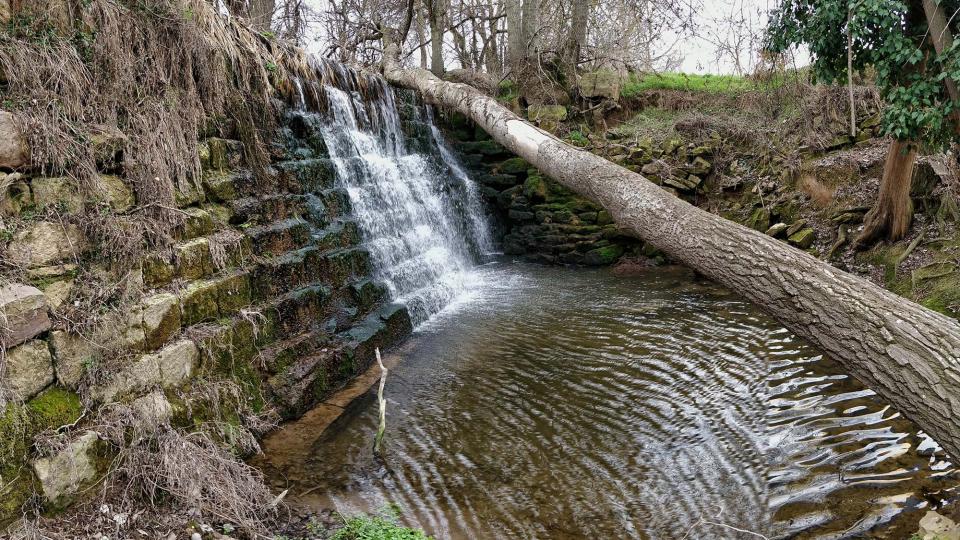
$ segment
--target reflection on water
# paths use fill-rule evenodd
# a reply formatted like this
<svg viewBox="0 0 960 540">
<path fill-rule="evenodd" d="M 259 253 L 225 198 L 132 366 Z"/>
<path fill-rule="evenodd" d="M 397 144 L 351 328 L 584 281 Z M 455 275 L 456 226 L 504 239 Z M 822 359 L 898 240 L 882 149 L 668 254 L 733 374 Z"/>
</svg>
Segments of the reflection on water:
<svg viewBox="0 0 960 540">
<path fill-rule="evenodd" d="M 306 460 L 267 471 L 279 486 L 291 488 L 308 505 L 345 512 L 376 511 L 392 501 L 404 508 L 404 521 L 443 538 L 760 538 L 731 526 L 772 537 L 907 538 L 928 505 L 952 494 L 955 474 L 936 446 L 890 408 L 799 339 L 737 297 L 679 271 L 657 270 L 638 277 L 615 277 L 607 270 L 577 270 L 497 263 L 480 269 L 476 278 L 487 284 L 482 296 L 457 304 L 419 329 L 387 383 L 388 421 L 386 464 L 373 459 L 371 445 L 377 421 L 374 399 L 363 400 L 314 443 Z"/>
</svg>

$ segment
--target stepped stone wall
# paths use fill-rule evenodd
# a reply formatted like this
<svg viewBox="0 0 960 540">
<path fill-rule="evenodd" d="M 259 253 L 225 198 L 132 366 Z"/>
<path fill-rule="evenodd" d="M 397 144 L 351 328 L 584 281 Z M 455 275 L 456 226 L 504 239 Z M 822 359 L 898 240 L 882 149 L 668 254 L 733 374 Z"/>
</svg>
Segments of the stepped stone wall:
<svg viewBox="0 0 960 540">
<path fill-rule="evenodd" d="M 186 428 L 201 426 L 214 406 L 218 417 L 238 424 L 243 414 L 277 410 L 281 419 L 297 417 L 371 364 L 375 347 L 390 348 L 413 330 L 405 307 L 389 302 L 386 289 L 371 278 L 371 261 L 351 214 L 348 194 L 335 185 L 334 172 L 314 119 L 290 111 L 273 152 L 273 164 L 259 177 L 244 164 L 243 145 L 226 129 L 201 141 L 202 184 L 177 190 L 177 207 L 184 217 L 173 245 L 144 255 L 126 281 L 139 300 L 122 313 L 103 312 L 107 329 L 94 335 L 75 332 L 63 314 L 80 284 L 80 272 L 99 266 L 90 255 L 103 247 L 88 239 L 71 217 L 89 205 L 70 178 L 46 178 L 24 169 L 0 174 L 0 259 L 21 269 L 19 282 L 0 281 L 0 526 L 18 517 L 24 504 L 35 500 L 48 509 L 59 508 L 100 477 L 114 449 L 87 425 L 108 405 L 122 404 L 148 426 L 164 423 Z M 118 177 L 108 177 L 105 212 L 136 212 L 134 192 Z M 234 399 L 213 402 L 204 388 L 228 379 L 241 388 Z M 53 433 L 58 441 L 57 450 L 38 450 L 35 439 Z"/>
<path fill-rule="evenodd" d="M 460 116 L 444 117 L 447 133 L 464 164 L 470 169 L 489 207 L 497 218 L 499 236 L 505 253 L 527 261 L 540 263 L 597 266 L 613 264 L 623 257 L 660 257 L 656 250 L 633 238 L 620 233 L 608 213 L 599 206 L 571 191 L 545 176 L 521 158 L 515 156 Z"/>
</svg>

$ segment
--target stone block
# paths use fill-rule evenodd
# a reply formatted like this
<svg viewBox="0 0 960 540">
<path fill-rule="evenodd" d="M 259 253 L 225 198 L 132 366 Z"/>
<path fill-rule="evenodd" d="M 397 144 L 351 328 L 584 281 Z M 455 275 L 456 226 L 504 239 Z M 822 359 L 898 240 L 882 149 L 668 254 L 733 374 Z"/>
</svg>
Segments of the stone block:
<svg viewBox="0 0 960 540">
<path fill-rule="evenodd" d="M 106 201 L 115 212 L 125 212 L 130 209 L 136 204 L 136 200 L 132 191 L 120 177 L 112 175 L 101 175 L 99 178 L 100 182 L 103 187 Z"/>
<path fill-rule="evenodd" d="M 23 180 L 23 175 L 20 173 L 14 173 L 6 174 L 0 173 L 0 186 L 6 186 L 4 191 L 0 192 L 0 216 L 18 216 L 23 209 L 33 203 L 32 194 L 29 184 Z"/>
<path fill-rule="evenodd" d="M 13 114 L 6 111 L 0 111 L 0 168 L 13 169 L 17 169 L 24 168 L 30 164 L 31 155 L 28 143 L 22 132 L 16 124 Z"/>
<path fill-rule="evenodd" d="M 202 278 L 213 273 L 213 264 L 210 251 L 209 242 L 207 238 L 196 238 L 174 246 L 174 255 L 176 274 L 180 278 L 188 280 L 193 280 Z"/>
<path fill-rule="evenodd" d="M 32 340 L 5 352 L 5 369 L 3 375 L 3 383 L 19 397 L 25 400 L 34 396 L 54 382 L 55 376 L 52 358 L 47 343 L 41 340 Z"/>
<path fill-rule="evenodd" d="M 33 463 L 33 469 L 40 484 L 44 497 L 56 506 L 60 506 L 67 502 L 82 489 L 93 483 L 103 471 L 98 469 L 97 448 L 99 437 L 96 432 L 88 431 L 65 446 L 59 453 L 52 457 L 36 459 Z"/>
<path fill-rule="evenodd" d="M 86 249 L 86 241 L 83 234 L 77 226 L 69 223 L 62 224 L 45 221 L 41 221 L 24 230 L 17 233 L 8 247 L 8 255 L 11 260 L 32 268 L 50 265 L 71 258 L 77 257 Z"/>
<path fill-rule="evenodd" d="M 217 319 L 219 316 L 217 283 L 213 281 L 191 282 L 180 296 L 180 303 L 182 311 L 182 318 L 181 322 L 183 326 L 189 326 L 207 320 Z"/>
<path fill-rule="evenodd" d="M 192 374 L 197 365 L 199 358 L 199 350 L 192 340 L 181 340 L 166 347 L 154 355 L 159 368 L 160 382 L 164 387 L 174 387 L 187 380 Z"/>
<path fill-rule="evenodd" d="M 39 210 L 54 208 L 69 214 L 80 214 L 84 207 L 84 200 L 79 191 L 76 180 L 66 177 L 36 177 L 31 182 L 31 188 L 34 203 Z"/>
<path fill-rule="evenodd" d="M 220 315 L 225 317 L 233 314 L 237 312 L 242 308 L 251 304 L 250 272 L 242 271 L 217 280 L 217 287 L 218 307 Z"/>
<path fill-rule="evenodd" d="M 48 304 L 46 296 L 38 289 L 28 285 L 13 283 L 0 288 L 0 340 L 7 348 L 24 342 L 50 329 L 51 325 L 48 313 Z"/>
<path fill-rule="evenodd" d="M 181 312 L 179 300 L 174 294 L 166 293 L 160 293 L 146 299 L 142 306 L 142 317 L 147 349 L 155 349 L 161 346 L 180 330 L 181 324 Z"/>
<path fill-rule="evenodd" d="M 63 331 L 53 331 L 50 337 L 50 345 L 52 349 L 56 378 L 61 385 L 70 388 L 75 388 L 80 384 L 88 366 L 97 361 L 100 356 L 99 349 L 93 343 L 81 336 Z"/>
</svg>

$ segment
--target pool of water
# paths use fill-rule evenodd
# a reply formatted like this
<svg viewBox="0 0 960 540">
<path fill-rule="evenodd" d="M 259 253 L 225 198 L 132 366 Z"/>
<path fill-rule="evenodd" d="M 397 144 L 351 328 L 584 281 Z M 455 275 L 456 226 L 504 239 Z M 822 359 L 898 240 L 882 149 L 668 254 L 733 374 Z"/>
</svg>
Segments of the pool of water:
<svg viewBox="0 0 960 540">
<path fill-rule="evenodd" d="M 954 495 L 958 475 L 933 442 L 839 367 L 746 301 L 681 269 L 657 269 L 631 276 L 617 276 L 610 270 L 567 269 L 498 262 L 477 269 L 473 291 L 417 330 L 386 383 L 388 427 L 383 461 L 371 454 L 378 412 L 372 392 L 357 401 L 323 434 L 292 430 L 306 452 L 296 460 L 265 460 L 264 468 L 276 487 L 290 490 L 294 501 L 317 509 L 332 508 L 345 514 L 377 511 L 392 503 L 402 508 L 402 520 L 440 538 L 814 538 L 907 538 L 926 509 Z"/>
</svg>

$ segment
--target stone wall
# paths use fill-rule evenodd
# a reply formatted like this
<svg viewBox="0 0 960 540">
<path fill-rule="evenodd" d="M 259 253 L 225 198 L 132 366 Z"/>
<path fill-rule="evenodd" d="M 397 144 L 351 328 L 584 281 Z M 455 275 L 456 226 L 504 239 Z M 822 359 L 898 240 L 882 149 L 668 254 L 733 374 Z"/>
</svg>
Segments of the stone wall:
<svg viewBox="0 0 960 540">
<path fill-rule="evenodd" d="M 656 251 L 633 238 L 621 234 L 606 210 L 546 177 L 521 158 L 516 157 L 462 117 L 449 116 L 443 118 L 447 134 L 461 158 L 470 170 L 496 220 L 497 235 L 505 253 L 527 261 L 540 263 L 599 266 L 612 264 L 624 257 L 660 257 Z"/>
<path fill-rule="evenodd" d="M 122 214 L 138 211 L 131 189 L 118 177 L 104 176 L 105 203 L 82 197 L 72 178 L 45 178 L 28 170 L 0 174 L 0 260 L 19 269 L 17 281 L 0 281 L 0 352 L 0 527 L 18 516 L 27 501 L 38 501 L 47 509 L 58 508 L 102 475 L 108 457 L 117 450 L 88 428 L 100 412 L 119 403 L 147 423 L 194 429 L 209 420 L 213 408 L 218 419 L 242 425 L 241 418 L 277 410 L 280 419 L 295 418 L 372 363 L 374 347 L 387 348 L 405 338 L 412 329 L 405 307 L 388 303 L 386 289 L 371 279 L 371 262 L 351 215 L 348 193 L 335 186 L 333 169 L 314 118 L 290 112 L 273 153 L 274 163 L 260 176 L 253 174 L 244 164 L 242 144 L 226 129 L 202 140 L 200 158 L 204 171 L 202 184 L 178 189 L 176 205 L 184 218 L 172 246 L 146 254 L 123 279 L 134 302 L 120 312 L 104 310 L 96 330 L 77 332 L 66 314 L 83 282 L 79 275 L 112 275 L 97 250 L 107 249 L 86 237 L 73 217 L 97 203 L 102 211 Z M 226 380 L 240 389 L 230 400 L 211 395 L 209 389 Z M 38 436 L 56 439 L 57 445 L 35 445 Z"/>
</svg>

